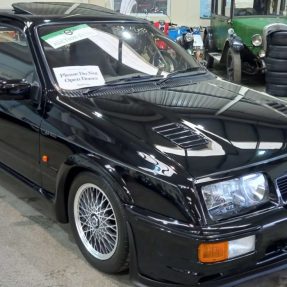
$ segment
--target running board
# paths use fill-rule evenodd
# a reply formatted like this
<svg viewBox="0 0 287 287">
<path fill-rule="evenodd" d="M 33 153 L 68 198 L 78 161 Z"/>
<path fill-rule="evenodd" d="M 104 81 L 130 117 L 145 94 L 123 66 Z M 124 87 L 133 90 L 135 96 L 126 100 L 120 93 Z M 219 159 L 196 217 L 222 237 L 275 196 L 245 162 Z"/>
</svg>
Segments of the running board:
<svg viewBox="0 0 287 287">
<path fill-rule="evenodd" d="M 216 62 L 220 62 L 221 60 L 222 54 L 221 53 L 213 52 L 214 53 L 209 53 L 210 56 L 215 59 Z"/>
</svg>

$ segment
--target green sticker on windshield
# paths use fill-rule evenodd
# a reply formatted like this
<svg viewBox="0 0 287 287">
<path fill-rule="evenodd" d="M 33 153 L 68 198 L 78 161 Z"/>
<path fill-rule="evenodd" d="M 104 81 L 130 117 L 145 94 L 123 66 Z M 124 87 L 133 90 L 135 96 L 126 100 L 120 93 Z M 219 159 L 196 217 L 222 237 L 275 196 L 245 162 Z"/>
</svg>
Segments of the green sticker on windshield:
<svg viewBox="0 0 287 287">
<path fill-rule="evenodd" d="M 80 25 L 79 25 L 63 29 L 60 30 L 46 35 L 41 37 L 41 38 L 55 49 L 65 46 L 65 45 L 80 41 L 81 40 L 86 39 L 92 36 L 96 35 L 96 31 L 86 24 L 82 24 Z"/>
</svg>

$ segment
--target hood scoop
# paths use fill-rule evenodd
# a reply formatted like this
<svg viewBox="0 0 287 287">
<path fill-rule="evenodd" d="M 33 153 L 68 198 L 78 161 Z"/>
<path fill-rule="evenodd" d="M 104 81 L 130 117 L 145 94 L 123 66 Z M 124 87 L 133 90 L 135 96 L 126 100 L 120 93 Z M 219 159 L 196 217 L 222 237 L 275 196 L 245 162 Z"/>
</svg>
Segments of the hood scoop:
<svg viewBox="0 0 287 287">
<path fill-rule="evenodd" d="M 209 143 L 209 140 L 203 135 L 200 132 L 185 125 L 180 123 L 172 123 L 164 125 L 158 126 L 152 128 L 155 132 L 167 139 L 178 146 L 184 149 L 190 149 L 201 148 L 205 146 Z"/>
</svg>

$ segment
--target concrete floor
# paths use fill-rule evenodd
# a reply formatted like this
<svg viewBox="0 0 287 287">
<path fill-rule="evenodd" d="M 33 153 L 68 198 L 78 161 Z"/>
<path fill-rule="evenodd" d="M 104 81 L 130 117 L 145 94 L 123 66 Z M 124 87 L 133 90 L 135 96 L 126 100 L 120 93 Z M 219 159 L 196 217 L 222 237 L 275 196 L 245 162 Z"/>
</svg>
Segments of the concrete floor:
<svg viewBox="0 0 287 287">
<path fill-rule="evenodd" d="M 130 286 L 128 275 L 108 276 L 95 270 L 85 261 L 73 240 L 69 227 L 70 226 L 57 223 L 52 219 L 52 210 L 49 209 L 49 204 L 39 196 L 22 184 L 15 181 L 15 179 L 0 170 L 0 287 L 78 287 L 83 286 L 88 287 L 92 286 L 103 287 L 119 287 Z"/>
<path fill-rule="evenodd" d="M 49 204 L 39 196 L 27 188 L 24 184 L 20 183 L 4 172 L 0 170 L 0 287 L 81 287 L 128 287 L 133 286 L 130 282 L 127 273 L 115 276 L 111 276 L 103 274 L 92 268 L 85 260 L 78 249 L 73 239 L 68 225 L 59 224 L 53 220 L 52 211 Z M 265 277 L 260 278 L 239 286 L 241 287 L 270 287 L 274 286 L 287 287 L 287 270 L 279 273 L 275 273 Z"/>
</svg>

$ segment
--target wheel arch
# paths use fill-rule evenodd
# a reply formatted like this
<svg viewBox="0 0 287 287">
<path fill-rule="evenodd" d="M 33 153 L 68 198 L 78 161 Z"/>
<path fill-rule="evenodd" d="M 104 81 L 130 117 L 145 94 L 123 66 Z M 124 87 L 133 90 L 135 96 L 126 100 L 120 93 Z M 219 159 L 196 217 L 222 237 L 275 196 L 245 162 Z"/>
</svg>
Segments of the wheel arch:
<svg viewBox="0 0 287 287">
<path fill-rule="evenodd" d="M 91 158 L 88 156 L 74 155 L 64 163 L 63 163 L 57 175 L 56 192 L 54 203 L 55 203 L 55 211 L 57 220 L 62 223 L 69 223 L 68 212 L 68 200 L 70 188 L 72 184 L 74 179 L 81 173 L 86 172 L 90 172 L 98 175 L 102 177 L 106 180 L 108 179 L 113 185 L 116 184 L 118 188 L 116 190 L 117 194 L 122 202 L 128 202 L 131 200 L 125 191 L 123 187 L 123 181 L 120 176 L 114 169 L 111 169 L 110 172 L 104 167 L 105 163 L 103 159 L 97 158 Z"/>
<path fill-rule="evenodd" d="M 224 47 L 222 51 L 221 61 L 220 62 L 224 64 L 226 64 L 226 60 L 229 47 L 230 49 L 230 44 L 229 40 L 226 40 L 225 45 L 224 43 Z"/>
<path fill-rule="evenodd" d="M 231 48 L 234 52 L 238 53 L 242 54 L 241 53 L 245 48 L 245 46 L 240 37 L 239 37 L 235 35 L 231 36 L 228 36 L 230 37 L 226 39 L 223 50 L 222 49 L 221 63 L 226 64 L 226 60 L 228 49 Z"/>
</svg>

